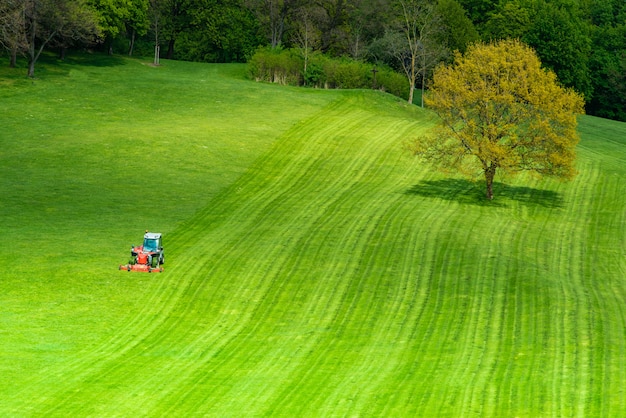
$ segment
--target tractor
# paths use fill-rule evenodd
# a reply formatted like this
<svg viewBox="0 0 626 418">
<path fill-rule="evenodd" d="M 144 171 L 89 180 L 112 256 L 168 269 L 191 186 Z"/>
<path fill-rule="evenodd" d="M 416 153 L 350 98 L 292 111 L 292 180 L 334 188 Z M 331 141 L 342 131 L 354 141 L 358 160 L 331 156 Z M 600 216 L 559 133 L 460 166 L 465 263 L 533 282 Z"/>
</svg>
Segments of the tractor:
<svg viewBox="0 0 626 418">
<path fill-rule="evenodd" d="M 164 262 L 164 251 L 162 245 L 162 233 L 153 233 L 146 231 L 144 238 L 143 245 L 139 246 L 132 246 L 130 260 L 128 264 L 119 266 L 120 271 L 121 270 L 144 272 L 161 272 L 164 270 L 161 266 Z"/>
</svg>

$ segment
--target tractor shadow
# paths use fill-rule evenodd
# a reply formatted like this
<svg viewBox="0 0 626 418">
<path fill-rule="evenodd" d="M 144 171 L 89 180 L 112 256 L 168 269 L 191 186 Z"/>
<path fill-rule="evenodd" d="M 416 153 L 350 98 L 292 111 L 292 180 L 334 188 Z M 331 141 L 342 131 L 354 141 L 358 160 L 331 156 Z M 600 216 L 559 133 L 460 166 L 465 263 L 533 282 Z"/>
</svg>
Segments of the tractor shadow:
<svg viewBox="0 0 626 418">
<path fill-rule="evenodd" d="M 414 195 L 428 198 L 448 200 L 463 204 L 491 207 L 508 207 L 507 202 L 515 201 L 528 206 L 537 206 L 547 208 L 564 208 L 564 201 L 560 194 L 551 190 L 545 190 L 522 186 L 514 186 L 494 181 L 494 198 L 491 202 L 485 198 L 485 186 L 483 182 L 475 182 L 463 179 L 442 179 L 440 180 L 424 180 L 405 191 L 406 195 Z"/>
</svg>

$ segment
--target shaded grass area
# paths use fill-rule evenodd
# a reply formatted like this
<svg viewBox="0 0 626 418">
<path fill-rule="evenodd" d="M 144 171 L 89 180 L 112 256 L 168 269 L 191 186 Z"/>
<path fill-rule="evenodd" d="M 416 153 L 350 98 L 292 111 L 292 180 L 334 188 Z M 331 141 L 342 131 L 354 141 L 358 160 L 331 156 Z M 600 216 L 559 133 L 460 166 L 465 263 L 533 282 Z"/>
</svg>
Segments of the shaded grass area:
<svg viewBox="0 0 626 418">
<path fill-rule="evenodd" d="M 21 128 L 20 141 L 1 135 L 2 193 L 0 231 L 12 245 L 0 249 L 0 266 L 6 274 L 0 284 L 0 371 L 4 377 L 0 410 L 5 415 L 60 416 L 568 416 L 616 416 L 626 408 L 621 389 L 626 381 L 623 301 L 626 294 L 625 166 L 626 125 L 582 117 L 579 175 L 571 184 L 523 179 L 497 184 L 496 202 L 483 202 L 482 185 L 429 172 L 403 152 L 401 143 L 431 126 L 427 113 L 375 92 L 323 92 L 281 88 L 244 81 L 238 67 L 172 63 L 157 69 L 129 60 L 113 69 L 74 65 L 58 78 L 57 90 L 47 81 L 36 106 L 54 109 L 39 125 L 20 118 L 17 104 L 7 122 Z M 167 272 L 154 276 L 112 271 L 152 218 L 166 235 Z M 71 102 L 80 104 L 83 97 L 96 100 L 89 109 L 53 102 L 71 83 L 78 91 Z M 81 109 L 74 125 L 53 117 Z M 158 171 L 158 196 L 145 186 Z M 14 98 L 23 113 L 33 100 Z M 36 139 L 44 130 L 51 136 L 45 147 Z M 72 70 L 90 82 L 73 80 Z"/>
<path fill-rule="evenodd" d="M 512 200 L 531 205 L 536 205 L 555 208 L 563 207 L 564 203 L 562 198 L 559 193 L 553 190 L 543 190 L 531 187 L 494 182 L 494 188 L 498 194 L 496 201 L 490 201 L 485 199 L 484 184 L 463 179 L 451 178 L 446 179 L 430 180 L 424 180 L 420 183 L 412 186 L 406 193 L 430 198 L 451 200 L 459 203 L 493 207 L 506 205 L 506 202 Z"/>
</svg>

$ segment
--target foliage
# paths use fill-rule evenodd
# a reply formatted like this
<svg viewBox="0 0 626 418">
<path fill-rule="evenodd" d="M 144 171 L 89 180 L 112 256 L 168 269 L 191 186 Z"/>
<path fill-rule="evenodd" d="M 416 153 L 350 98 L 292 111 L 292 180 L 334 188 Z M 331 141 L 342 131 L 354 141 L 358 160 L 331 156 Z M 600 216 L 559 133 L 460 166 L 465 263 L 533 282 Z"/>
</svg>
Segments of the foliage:
<svg viewBox="0 0 626 418">
<path fill-rule="evenodd" d="M 596 41 L 597 47 L 590 59 L 590 71 L 592 75 L 591 81 L 593 85 L 593 95 L 588 104 L 589 112 L 598 116 L 617 120 L 626 121 L 626 23 L 618 27 L 599 29 L 594 34 Z M 622 51 L 614 54 L 610 51 Z"/>
<path fill-rule="evenodd" d="M 259 48 L 256 52 L 248 61 L 247 69 L 249 77 L 258 81 L 262 81 L 287 85 L 300 85 L 302 76 L 301 71 L 302 62 L 300 57 L 294 50 L 284 50 L 280 48 Z"/>
<path fill-rule="evenodd" d="M 532 49 L 517 41 L 502 41 L 491 44 L 477 44 L 470 47 L 464 56 L 457 52 L 453 65 L 438 67 L 426 102 L 441 118 L 440 126 L 434 135 L 425 137 L 415 143 L 414 152 L 447 170 L 458 169 L 467 173 L 483 172 L 486 182 L 488 199 L 493 199 L 493 181 L 497 170 L 513 173 L 523 170 L 570 180 L 575 174 L 575 148 L 579 138 L 576 131 L 577 114 L 583 113 L 583 101 L 580 95 L 559 85 L 553 72 L 541 68 L 541 63 Z"/>
<path fill-rule="evenodd" d="M 85 0 L 27 0 L 18 4 L 20 9 L 18 21 L 16 22 L 18 30 L 11 35 L 17 35 L 17 43 L 11 46 L 17 50 L 21 49 L 27 55 L 29 63 L 28 70 L 28 77 L 35 77 L 35 65 L 44 49 L 47 45 L 54 45 L 61 48 L 65 48 L 74 44 L 88 44 L 95 41 L 100 32 L 93 9 L 89 7 Z"/>
<path fill-rule="evenodd" d="M 256 36 L 257 30 L 253 14 L 247 9 L 241 7 L 241 1 L 237 0 L 218 1 L 214 0 L 195 0 L 197 8 L 187 11 L 190 17 L 189 23 L 190 29 L 179 35 L 178 40 L 178 58 L 183 60 L 213 62 L 244 62 L 251 55 L 261 42 Z"/>
<path fill-rule="evenodd" d="M 25 16 L 26 3 L 19 0 L 0 0 L 0 43 L 10 55 L 10 67 L 16 67 L 17 54 L 25 54 L 28 50 L 28 40 L 26 37 L 25 29 L 26 25 Z"/>
<path fill-rule="evenodd" d="M 435 3 L 429 0 L 399 0 L 394 3 L 396 14 L 394 25 L 403 42 L 393 42 L 392 53 L 401 65 L 409 84 L 409 93 L 408 102 L 413 104 L 414 90 L 418 79 L 420 79 L 422 95 L 425 89 L 426 81 L 430 76 L 432 69 L 448 55 L 448 48 L 442 43 L 443 37 L 443 29 L 442 16 Z M 422 100 L 421 107 L 425 106 Z"/>
<path fill-rule="evenodd" d="M 248 60 L 247 75 L 254 80 L 296 86 L 305 85 L 309 87 L 324 88 L 356 89 L 361 88 L 377 88 L 403 98 L 407 97 L 408 90 L 407 79 L 386 66 L 378 66 L 347 58 L 333 59 L 323 54 L 313 54 L 310 58 L 306 73 L 304 71 L 304 62 L 302 56 L 295 49 L 267 48 L 261 48 Z M 374 83 L 374 68 L 376 76 L 376 83 Z"/>
<path fill-rule="evenodd" d="M 469 18 L 466 12 L 457 0 L 439 0 L 436 7 L 444 25 L 444 29 L 441 34 L 443 43 L 449 50 L 453 51 L 457 50 L 463 53 L 466 51 L 467 46 L 479 40 L 480 36 L 473 23 Z"/>
<path fill-rule="evenodd" d="M 489 18 L 484 26 L 484 37 L 488 39 L 520 39 L 527 33 L 531 26 L 531 10 L 523 4 L 524 0 L 514 0 L 501 3 L 494 11 L 490 13 Z"/>
<path fill-rule="evenodd" d="M 134 7 L 133 3 L 125 0 L 87 0 L 90 5 L 97 11 L 99 20 L 99 26 L 101 29 L 103 34 L 109 41 L 125 30 L 124 22 L 131 17 L 131 11 Z"/>
<path fill-rule="evenodd" d="M 328 60 L 325 66 L 326 82 L 329 88 L 349 89 L 362 88 L 366 86 L 371 86 L 371 82 L 368 81 L 371 79 L 371 66 L 357 61 L 346 59 L 342 59 L 338 60 Z"/>
<path fill-rule="evenodd" d="M 380 66 L 375 68 L 377 69 L 375 86 L 384 91 L 406 100 L 408 100 L 408 96 L 409 86 L 406 77 L 405 77 L 388 67 Z"/>
<path fill-rule="evenodd" d="M 323 0 L 312 2 L 295 0 L 0 0 L 0 41 L 9 55 L 9 64 L 14 67 L 18 58 L 29 55 L 27 43 L 14 35 L 27 27 L 21 20 L 20 7 L 36 2 L 42 4 L 60 4 L 51 8 L 63 11 L 63 5 L 76 5 L 75 9 L 89 9 L 95 16 L 97 31 L 103 37 L 98 39 L 98 48 L 118 53 L 129 51 L 143 55 L 155 53 L 154 43 L 159 42 L 162 56 L 169 59 L 221 62 L 242 62 L 248 59 L 259 46 L 280 46 L 286 49 L 299 48 L 304 60 L 304 79 L 306 83 L 320 77 L 319 67 L 308 70 L 309 54 L 322 52 L 333 58 L 346 56 L 380 66 L 385 65 L 403 73 L 405 60 L 397 57 L 402 54 L 411 55 L 393 36 L 397 28 L 397 4 L 427 4 L 436 6 L 439 23 L 430 21 L 441 30 L 435 38 L 450 49 L 463 52 L 467 45 L 477 40 L 520 39 L 535 49 L 544 66 L 553 70 L 565 86 L 574 88 L 586 98 L 586 112 L 595 115 L 625 120 L 623 57 L 626 53 L 624 30 L 626 26 L 626 3 L 622 0 Z M 47 24 L 36 37 L 37 48 L 83 48 L 86 42 L 73 34 L 56 36 L 46 44 Z M 407 75 L 409 85 L 429 82 L 431 72 L 419 70 L 413 83 Z M 438 58 L 449 63 L 450 54 Z M 83 18 L 79 22 L 90 22 L 95 18 Z M 59 16 L 70 16 L 64 12 Z"/>
<path fill-rule="evenodd" d="M 589 4 L 590 9 L 589 14 L 591 21 L 591 36 L 593 48 L 593 52 L 589 58 L 589 65 L 593 94 L 587 108 L 589 113 L 602 117 L 626 121 L 626 3 L 618 1 L 611 2 L 595 1 Z"/>
<path fill-rule="evenodd" d="M 619 0 L 508 0 L 501 1 L 484 0 L 460 0 L 461 4 L 465 7 L 484 40 L 497 39 L 520 39 L 534 48 L 545 66 L 552 69 L 563 84 L 574 88 L 585 97 L 587 102 L 586 111 L 591 114 L 623 120 L 626 113 L 626 106 L 622 100 L 623 85 L 620 58 L 626 54 L 626 48 L 623 44 L 624 35 L 616 38 L 619 42 L 614 42 L 612 32 L 626 25 L 626 2 Z"/>
<path fill-rule="evenodd" d="M 479 28 L 481 32 L 483 27 L 491 14 L 501 2 L 497 0 L 459 0 L 459 2 L 468 13 L 470 18 L 475 25 Z"/>
<path fill-rule="evenodd" d="M 302 6 L 298 0 L 280 0 L 276 1 L 258 0 L 246 0 L 245 4 L 255 15 L 259 26 L 259 30 L 268 41 L 270 47 L 275 48 L 282 45 L 286 26 L 290 25 L 290 21 L 298 9 Z"/>
<path fill-rule="evenodd" d="M 588 63 L 591 50 L 591 41 L 586 30 L 586 26 L 578 16 L 576 11 L 563 5 L 560 6 L 556 3 L 539 1 L 539 11 L 533 16 L 532 23 L 525 35 L 522 39 L 535 49 L 544 66 L 553 70 L 561 82 L 566 86 L 574 88 L 586 98 L 590 98 L 592 94 Z"/>
</svg>

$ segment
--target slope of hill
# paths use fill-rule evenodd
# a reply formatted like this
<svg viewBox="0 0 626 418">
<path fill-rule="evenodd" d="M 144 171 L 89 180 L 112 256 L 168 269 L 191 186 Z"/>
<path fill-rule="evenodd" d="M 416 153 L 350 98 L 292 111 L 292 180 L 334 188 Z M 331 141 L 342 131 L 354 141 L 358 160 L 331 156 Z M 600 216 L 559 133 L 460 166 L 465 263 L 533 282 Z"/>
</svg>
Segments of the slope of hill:
<svg viewBox="0 0 626 418">
<path fill-rule="evenodd" d="M 157 69 L 133 60 L 121 60 L 117 66 L 63 65 L 35 84 L 13 83 L 0 97 L 7 110 L 0 118 L 11 134 L 0 134 L 0 232 L 5 243 L 0 250 L 0 331 L 1 415 L 18 416 L 566 416 L 616 416 L 626 409 L 622 388 L 625 383 L 626 220 L 626 125 L 582 116 L 579 175 L 571 184 L 520 178 L 497 184 L 495 202 L 484 202 L 480 185 L 430 172 L 403 152 L 402 141 L 430 127 L 431 115 L 378 92 L 298 90 L 249 82 L 240 77 L 242 67 L 167 62 Z M 162 230 L 166 239 L 166 272 L 159 275 L 131 274 L 115 270 L 125 260 L 127 248 L 146 228 Z"/>
</svg>

